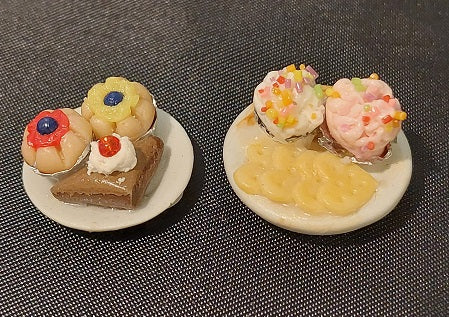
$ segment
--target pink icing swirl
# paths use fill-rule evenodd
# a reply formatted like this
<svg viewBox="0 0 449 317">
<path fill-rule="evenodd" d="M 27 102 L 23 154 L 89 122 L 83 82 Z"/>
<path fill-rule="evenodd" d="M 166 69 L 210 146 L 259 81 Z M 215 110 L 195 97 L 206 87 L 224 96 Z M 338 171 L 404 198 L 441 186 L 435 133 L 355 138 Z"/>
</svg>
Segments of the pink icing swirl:
<svg viewBox="0 0 449 317">
<path fill-rule="evenodd" d="M 388 145 L 397 135 L 401 128 L 401 121 L 394 118 L 401 109 L 399 101 L 393 97 L 391 88 L 384 82 L 380 80 L 370 79 L 361 79 L 361 87 L 357 86 L 347 78 L 338 80 L 332 88 L 341 96 L 339 98 L 329 97 L 326 103 L 326 121 L 331 137 L 343 147 L 354 155 L 357 160 L 362 161 L 372 161 L 382 156 L 385 152 Z"/>
</svg>

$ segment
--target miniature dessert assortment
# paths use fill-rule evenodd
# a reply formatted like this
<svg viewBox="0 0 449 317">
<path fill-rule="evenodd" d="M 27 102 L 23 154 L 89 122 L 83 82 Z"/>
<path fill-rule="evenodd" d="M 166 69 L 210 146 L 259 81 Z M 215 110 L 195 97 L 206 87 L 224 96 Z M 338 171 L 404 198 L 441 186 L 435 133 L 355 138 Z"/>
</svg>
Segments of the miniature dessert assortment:
<svg viewBox="0 0 449 317">
<path fill-rule="evenodd" d="M 22 145 L 22 154 L 25 162 L 34 168 L 37 173 L 59 176 L 50 191 L 56 198 L 64 202 L 82 204 L 91 204 L 106 207 L 129 209 L 135 208 L 142 198 L 148 185 L 160 162 L 165 143 L 160 139 L 147 133 L 155 123 L 156 111 L 152 98 L 147 89 L 140 84 L 118 77 L 109 77 L 104 84 L 94 84 L 81 108 L 82 115 L 69 108 L 41 111 L 27 126 L 24 133 Z M 82 160 L 91 149 L 87 164 Z"/>
<path fill-rule="evenodd" d="M 144 86 L 136 82 L 131 82 L 124 78 L 120 77 L 108 77 L 104 83 L 99 83 L 93 86 L 89 91 L 81 107 L 82 116 L 88 120 L 92 127 L 96 139 L 116 133 L 122 136 L 128 136 L 131 140 L 135 140 L 143 135 L 148 131 L 155 121 L 156 111 L 152 96 Z"/>
<path fill-rule="evenodd" d="M 369 78 L 364 79 L 356 78 L 339 80 L 329 89 L 333 92 L 326 100 L 326 118 L 327 132 L 324 128 L 326 140 L 322 144 L 330 150 L 338 152 L 340 147 L 345 150 L 359 162 L 372 162 L 385 157 L 390 146 L 390 142 L 395 139 L 401 128 L 401 122 L 406 119 L 406 113 L 402 111 L 399 101 L 393 97 L 392 89 L 384 82 L 378 79 L 378 75 L 374 74 Z"/>
<path fill-rule="evenodd" d="M 46 110 L 39 113 L 26 127 L 24 132 L 21 150 L 24 159 L 27 164 L 35 168 L 38 172 L 46 174 L 53 174 L 69 170 L 81 159 L 92 138 L 92 130 L 89 123 L 75 111 L 65 107 L 64 109 Z"/>
<path fill-rule="evenodd" d="M 290 140 L 310 134 L 324 121 L 324 93 L 321 85 L 315 83 L 315 79 L 319 76 L 311 66 L 300 65 L 299 70 L 292 64 L 279 71 L 272 71 L 267 74 L 263 81 L 255 89 L 253 102 L 256 115 L 260 122 L 270 135 L 274 136 L 278 141 Z"/>
<path fill-rule="evenodd" d="M 142 198 L 148 185 L 158 166 L 162 156 L 164 144 L 160 138 L 150 135 L 135 142 L 134 146 L 126 137 L 119 138 L 115 136 L 102 138 L 91 148 L 96 149 L 91 152 L 88 165 L 60 180 L 51 188 L 52 194 L 58 199 L 67 203 L 100 205 L 98 206 L 125 209 L 132 209 L 136 207 Z M 102 142 L 104 150 L 100 150 Z M 114 161 L 115 155 L 119 158 Z M 116 164 L 115 169 L 110 167 Z"/>
<path fill-rule="evenodd" d="M 312 234 L 333 234 L 347 232 L 360 228 L 380 219 L 391 211 L 399 201 L 407 188 L 411 175 L 411 152 L 404 134 L 401 130 L 401 122 L 406 119 L 406 113 L 402 111 L 398 100 L 394 98 L 391 88 L 375 74 L 365 79 L 356 78 L 339 80 L 332 86 L 316 84 L 317 73 L 309 66 L 301 65 L 298 71 L 293 64 L 277 72 L 270 72 L 255 89 L 253 101 L 235 120 L 229 129 L 225 139 L 223 152 L 226 174 L 234 191 L 244 204 L 264 219 L 278 226 L 297 232 Z"/>
</svg>

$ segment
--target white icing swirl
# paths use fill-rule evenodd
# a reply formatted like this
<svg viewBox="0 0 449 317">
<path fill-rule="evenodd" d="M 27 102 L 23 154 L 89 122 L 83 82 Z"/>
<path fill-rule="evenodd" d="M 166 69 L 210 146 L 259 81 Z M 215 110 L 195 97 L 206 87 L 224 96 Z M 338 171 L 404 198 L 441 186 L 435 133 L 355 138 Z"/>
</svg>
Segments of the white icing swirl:
<svg viewBox="0 0 449 317">
<path fill-rule="evenodd" d="M 91 142 L 91 152 L 89 156 L 88 165 L 88 169 L 87 173 L 90 175 L 93 172 L 101 173 L 107 175 L 108 175 L 116 171 L 126 172 L 134 168 L 137 162 L 137 159 L 134 147 L 132 143 L 127 136 L 121 137 L 117 134 L 111 134 L 120 140 L 121 147 L 119 151 L 114 155 L 110 157 L 106 157 L 100 154 L 99 148 L 98 141 Z"/>
<path fill-rule="evenodd" d="M 325 109 L 324 106 L 324 98 L 318 98 L 314 92 L 315 81 L 312 75 L 305 70 L 301 70 L 303 78 L 307 78 L 308 82 L 301 82 L 302 91 L 298 91 L 294 88 L 296 83 L 292 72 L 288 72 L 284 69 L 280 71 L 272 71 L 267 74 L 263 81 L 255 88 L 253 103 L 256 111 L 260 119 L 271 134 L 280 141 L 296 136 L 304 136 L 313 131 L 323 122 Z M 276 106 L 280 101 L 280 96 L 275 96 L 271 93 L 261 92 L 268 87 L 268 91 L 272 90 L 275 79 L 282 74 L 286 79 L 291 81 L 291 88 L 284 85 L 280 85 L 280 89 L 287 89 L 291 91 L 292 103 L 288 108 L 289 114 L 295 118 L 295 123 L 289 126 L 279 127 L 272 119 L 268 117 L 266 112 L 262 111 L 267 100 L 273 100 L 276 110 L 280 111 L 283 106 Z"/>
</svg>

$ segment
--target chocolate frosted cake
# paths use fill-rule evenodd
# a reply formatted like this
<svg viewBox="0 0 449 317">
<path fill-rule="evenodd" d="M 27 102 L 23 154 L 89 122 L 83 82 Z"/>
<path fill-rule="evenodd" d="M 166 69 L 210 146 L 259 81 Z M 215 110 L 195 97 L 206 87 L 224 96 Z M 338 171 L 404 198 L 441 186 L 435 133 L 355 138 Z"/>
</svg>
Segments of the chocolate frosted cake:
<svg viewBox="0 0 449 317">
<path fill-rule="evenodd" d="M 59 180 L 51 189 L 52 194 L 59 200 L 69 203 L 82 204 L 90 204 L 123 209 L 133 209 L 140 202 L 151 179 L 154 174 L 161 159 L 164 145 L 162 140 L 154 136 L 149 136 L 137 141 L 134 144 L 137 161 L 136 165 L 128 171 L 116 171 L 109 174 L 104 174 L 96 172 L 89 172 L 87 166 Z"/>
</svg>

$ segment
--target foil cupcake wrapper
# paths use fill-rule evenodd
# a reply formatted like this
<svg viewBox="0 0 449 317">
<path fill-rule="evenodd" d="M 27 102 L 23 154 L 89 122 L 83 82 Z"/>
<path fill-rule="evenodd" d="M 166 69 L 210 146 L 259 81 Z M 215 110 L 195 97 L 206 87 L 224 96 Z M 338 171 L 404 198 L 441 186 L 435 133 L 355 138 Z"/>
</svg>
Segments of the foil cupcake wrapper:
<svg viewBox="0 0 449 317">
<path fill-rule="evenodd" d="M 344 148 L 333 139 L 327 127 L 326 121 L 325 120 L 321 126 L 320 125 L 321 136 L 318 137 L 318 144 L 324 148 L 328 151 L 342 158 L 346 157 L 354 163 L 364 165 L 373 165 L 377 161 L 384 161 L 389 159 L 392 155 L 391 144 L 388 144 L 382 156 L 378 156 L 374 157 L 372 161 L 363 161 L 359 160 L 351 153 Z M 391 143 L 396 143 L 397 139 L 395 138 Z"/>
</svg>

